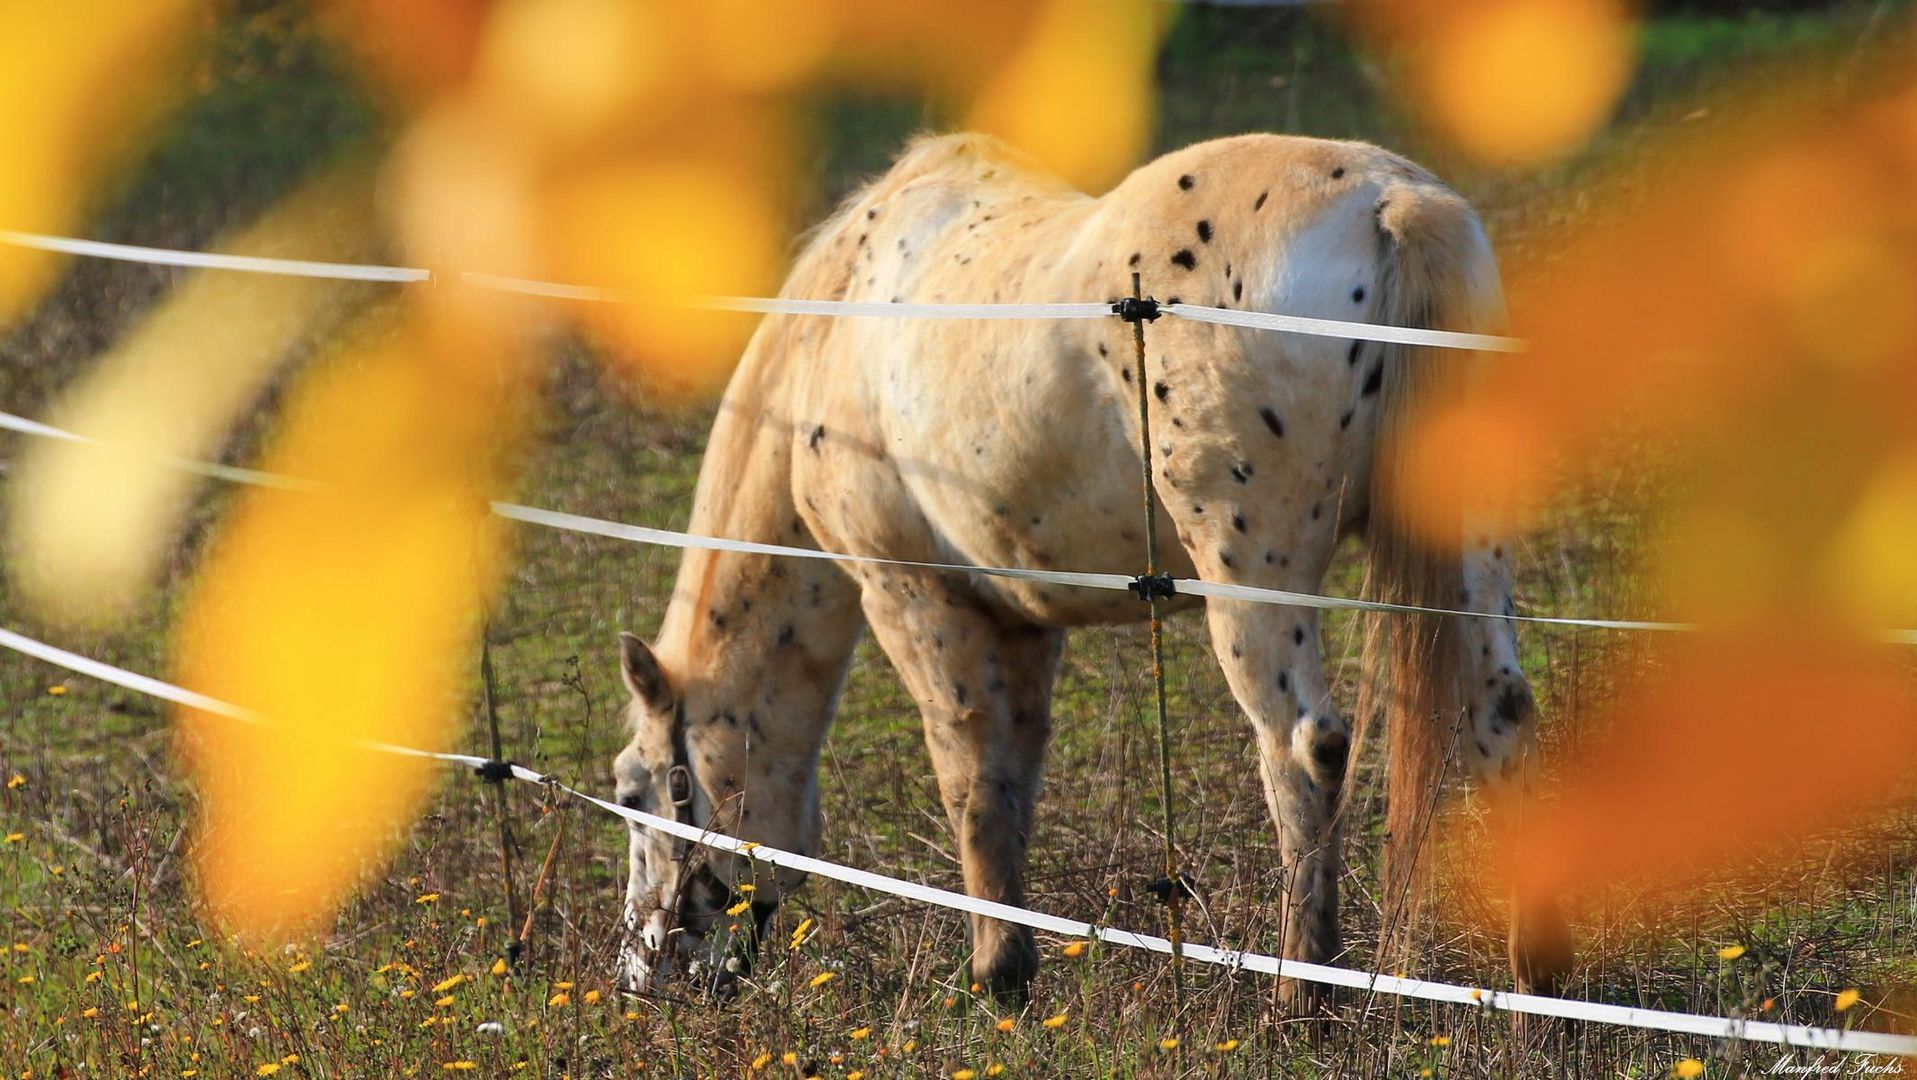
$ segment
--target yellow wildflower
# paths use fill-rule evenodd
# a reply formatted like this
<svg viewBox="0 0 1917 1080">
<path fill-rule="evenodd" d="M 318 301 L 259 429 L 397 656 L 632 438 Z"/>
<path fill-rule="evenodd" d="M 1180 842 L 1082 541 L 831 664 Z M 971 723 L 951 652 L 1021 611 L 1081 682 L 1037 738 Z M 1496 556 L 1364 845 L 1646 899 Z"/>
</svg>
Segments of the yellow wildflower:
<svg viewBox="0 0 1917 1080">
<path fill-rule="evenodd" d="M 455 997 L 449 994 L 444 996 L 440 997 L 435 1000 L 435 1005 L 441 1007 L 452 1006 L 455 1002 Z"/>
<path fill-rule="evenodd" d="M 67 687 L 63 684 L 55 684 L 47 688 L 47 693 L 52 696 L 64 696 L 67 692 Z"/>
<path fill-rule="evenodd" d="M 9 790 L 17 789 L 26 785 L 27 781 L 23 775 L 16 773 L 9 778 L 6 785 Z"/>
<path fill-rule="evenodd" d="M 836 972 L 826 971 L 814 976 L 809 982 L 809 985 L 814 988 L 822 986 L 836 977 Z"/>
<path fill-rule="evenodd" d="M 1049 1017 L 1042 1021 L 1042 1025 L 1048 1029 L 1056 1029 L 1061 1027 L 1068 1021 L 1068 1013 L 1064 1012 L 1060 1012 Z"/>
<path fill-rule="evenodd" d="M 437 903 L 440 898 L 440 894 L 436 892 L 429 892 L 416 897 L 415 904 L 432 904 Z"/>
<path fill-rule="evenodd" d="M 952 1080 L 975 1080 L 976 1076 L 976 1071 L 970 1068 L 962 1068 L 952 1072 Z"/>
<path fill-rule="evenodd" d="M 851 1031 L 849 1037 L 855 1041 L 862 1040 L 868 1038 L 871 1034 L 871 1027 L 861 1027 Z"/>
<path fill-rule="evenodd" d="M 1671 1074 L 1681 1080 L 1690 1080 L 1703 1075 L 1705 1068 L 1702 1062 L 1693 1058 L 1687 1058 L 1678 1062 L 1672 1067 Z"/>
<path fill-rule="evenodd" d="M 996 1077 L 1004 1073 L 1005 1069 L 1005 1065 L 998 1063 L 991 1063 L 986 1067 L 985 1074 L 988 1077 Z"/>
<path fill-rule="evenodd" d="M 301 973 L 310 969 L 312 965 L 310 961 L 303 959 L 289 966 L 288 972 L 292 974 L 296 974 Z"/>
<path fill-rule="evenodd" d="M 798 1066 L 798 1057 L 795 1051 L 786 1051 L 781 1056 L 782 1063 L 788 1066 Z"/>
<path fill-rule="evenodd" d="M 256 1075 L 262 1077 L 272 1076 L 280 1071 L 282 1067 L 278 1062 L 260 1064 L 255 1071 Z"/>
<path fill-rule="evenodd" d="M 746 912 L 750 908 L 751 904 L 749 900 L 742 900 L 725 910 L 728 916 L 736 917 Z"/>
<path fill-rule="evenodd" d="M 1075 941 L 1067 944 L 1061 950 L 1063 955 L 1068 958 L 1076 958 L 1084 954 L 1087 947 L 1086 943 L 1082 941 Z"/>
<path fill-rule="evenodd" d="M 448 1062 L 442 1064 L 442 1070 L 449 1071 L 469 1071 L 477 1069 L 478 1067 L 476 1062 L 462 1059 Z"/>
<path fill-rule="evenodd" d="M 1743 956 L 1747 951 L 1745 946 L 1741 944 L 1734 944 L 1717 949 L 1717 956 L 1724 961 L 1733 961 Z"/>
<path fill-rule="evenodd" d="M 1167 1051 L 1173 1050 L 1177 1048 L 1180 1040 L 1176 1037 L 1168 1037 L 1160 1039 L 1158 1045 L 1159 1049 Z"/>
<path fill-rule="evenodd" d="M 1861 993 L 1855 989 L 1846 989 L 1837 995 L 1833 1007 L 1840 1012 L 1846 1011 L 1856 1005 L 1861 1000 Z"/>
<path fill-rule="evenodd" d="M 346 1015 L 350 1010 L 350 1006 L 346 1003 L 342 1002 L 336 1004 L 333 1008 L 333 1012 L 340 1015 Z"/>
<path fill-rule="evenodd" d="M 1015 1020 L 1010 1017 L 1006 1017 L 999 1020 L 996 1025 L 996 1029 L 1000 1032 L 1009 1032 L 1013 1031 L 1016 1025 Z"/>
<path fill-rule="evenodd" d="M 602 999 L 602 992 L 596 989 L 592 989 L 587 991 L 583 996 L 584 1002 L 589 1005 L 596 1004 Z"/>
<path fill-rule="evenodd" d="M 796 951 L 808 937 L 814 925 L 814 920 L 807 916 L 794 931 L 791 937 L 791 948 Z"/>
<path fill-rule="evenodd" d="M 749 894 L 756 891 L 756 885 L 749 883 L 744 883 L 736 886 L 736 891 L 742 894 Z"/>
<path fill-rule="evenodd" d="M 1439 1034 L 1431 1037 L 1429 1041 L 1430 1045 L 1437 1047 L 1448 1047 L 1451 1043 L 1451 1039 L 1448 1035 Z"/>
<path fill-rule="evenodd" d="M 25 833 L 16 831 L 6 834 L 4 843 L 13 844 L 23 843 L 26 838 Z"/>
<path fill-rule="evenodd" d="M 750 1068 L 755 1071 L 762 1069 L 771 1062 L 773 1056 L 768 1052 L 762 1052 L 751 1063 Z"/>
<path fill-rule="evenodd" d="M 1215 1044 L 1213 1048 L 1215 1053 L 1229 1053 L 1237 1049 L 1240 1044 L 1239 1040 L 1234 1038 L 1224 1040 Z"/>
<path fill-rule="evenodd" d="M 563 1007 L 569 1005 L 570 1001 L 570 995 L 562 991 L 552 995 L 549 999 L 547 1003 L 549 1007 Z"/>
<path fill-rule="evenodd" d="M 458 973 L 439 982 L 433 988 L 434 993 L 444 993 L 468 981 L 469 977 L 463 973 Z"/>
<path fill-rule="evenodd" d="M 497 976 L 505 976 L 509 969 L 504 957 L 495 960 L 490 970 L 492 975 Z"/>
</svg>

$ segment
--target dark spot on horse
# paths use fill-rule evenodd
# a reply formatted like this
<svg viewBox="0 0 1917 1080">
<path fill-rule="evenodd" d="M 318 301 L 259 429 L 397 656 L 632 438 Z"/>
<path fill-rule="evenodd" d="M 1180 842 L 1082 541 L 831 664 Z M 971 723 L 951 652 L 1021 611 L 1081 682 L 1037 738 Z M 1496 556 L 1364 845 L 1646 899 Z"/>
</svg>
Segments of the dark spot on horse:
<svg viewBox="0 0 1917 1080">
<path fill-rule="evenodd" d="M 1137 267 L 1140 261 L 1142 252 L 1133 252 L 1128 259 L 1127 265 L 1131 267 Z"/>
<path fill-rule="evenodd" d="M 1109 355 L 1107 346 L 1103 342 L 1097 344 L 1097 351 L 1101 357 L 1105 357 Z"/>
<path fill-rule="evenodd" d="M 1235 530 L 1241 533 L 1247 533 L 1247 522 L 1244 516 L 1241 514 L 1234 514 L 1232 518 L 1232 524 Z"/>
<path fill-rule="evenodd" d="M 1264 553 L 1264 560 L 1265 564 L 1269 565 L 1275 562 L 1275 553 L 1268 551 Z"/>
<path fill-rule="evenodd" d="M 1201 505 L 1194 504 L 1191 508 L 1192 513 L 1199 515 L 1203 515 L 1205 511 L 1203 506 Z"/>
<path fill-rule="evenodd" d="M 1342 733 L 1334 731 L 1326 733 L 1314 746 L 1313 751 L 1314 760 L 1326 774 L 1336 777 L 1344 774 L 1349 748 L 1349 741 Z"/>
<path fill-rule="evenodd" d="M 1364 342 L 1360 340 L 1353 340 L 1349 348 L 1347 359 L 1348 366 L 1356 366 L 1359 359 Z"/>
<path fill-rule="evenodd" d="M 1133 380 L 1132 371 L 1130 367 L 1121 368 L 1121 374 L 1124 381 L 1129 385 Z"/>
<path fill-rule="evenodd" d="M 1234 642 L 1230 647 L 1230 654 L 1235 659 L 1242 658 L 1242 648 L 1238 643 Z"/>
<path fill-rule="evenodd" d="M 1172 256 L 1170 261 L 1186 270 L 1191 270 L 1195 268 L 1195 254 L 1189 249 L 1181 249 Z"/>
<path fill-rule="evenodd" d="M 1295 646 L 1302 646 L 1305 639 L 1305 633 L 1303 625 L 1294 627 L 1293 640 Z"/>
<path fill-rule="evenodd" d="M 1184 424 L 1181 418 L 1173 416 L 1171 420 L 1172 425 L 1177 428 L 1183 428 Z"/>
<path fill-rule="evenodd" d="M 723 629 L 726 625 L 726 620 L 722 613 L 716 608 L 709 610 L 709 619 L 716 628 Z"/>
<path fill-rule="evenodd" d="M 875 219 L 878 213 L 878 208 L 873 208 L 868 210 L 867 216 L 868 220 Z"/>
<path fill-rule="evenodd" d="M 1355 288 L 1352 294 L 1352 299 L 1354 303 L 1359 303 L 1363 301 L 1365 297 L 1365 290 L 1362 285 Z"/>
<path fill-rule="evenodd" d="M 963 705 L 967 703 L 969 692 L 966 684 L 961 682 L 954 684 L 953 690 L 955 699 L 959 705 Z"/>
<path fill-rule="evenodd" d="M 1277 684 L 1280 690 L 1288 693 L 1290 690 L 1290 679 L 1288 671 L 1281 670 L 1278 675 Z"/>
<path fill-rule="evenodd" d="M 1265 424 L 1274 436 L 1282 438 L 1284 434 L 1284 427 L 1281 419 L 1276 411 L 1271 406 L 1261 407 L 1260 415 Z"/>
<path fill-rule="evenodd" d="M 822 425 L 814 427 L 815 428 L 808 438 L 808 448 L 817 453 L 821 442 L 825 434 L 825 430 Z"/>
<path fill-rule="evenodd" d="M 1367 375 L 1361 391 L 1361 396 L 1369 396 L 1378 392 L 1381 387 L 1382 379 L 1382 363 L 1372 369 Z"/>
<path fill-rule="evenodd" d="M 1348 429 L 1353 417 L 1354 413 L 1348 409 L 1341 417 L 1340 422 L 1340 429 Z"/>
<path fill-rule="evenodd" d="M 1179 296 L 1171 296 L 1166 302 L 1167 305 L 1176 305 L 1182 302 Z"/>
<path fill-rule="evenodd" d="M 1200 220 L 1196 226 L 1196 233 L 1202 243 L 1209 243 L 1212 238 L 1212 228 L 1209 220 Z"/>
<path fill-rule="evenodd" d="M 1250 462 L 1243 462 L 1230 467 L 1230 474 L 1238 483 L 1243 484 L 1247 483 L 1252 473 Z"/>
<path fill-rule="evenodd" d="M 1162 403 L 1168 402 L 1170 389 L 1167 383 L 1160 381 L 1154 384 L 1153 391 L 1157 399 Z"/>
<path fill-rule="evenodd" d="M 1502 546 L 1494 547 L 1494 559 L 1502 560 L 1503 556 Z"/>
<path fill-rule="evenodd" d="M 1235 561 L 1233 557 L 1229 552 L 1221 551 L 1219 555 L 1220 562 L 1223 567 L 1230 569 L 1235 567 Z"/>
<path fill-rule="evenodd" d="M 1482 740 L 1475 740 L 1477 748 L 1481 756 L 1487 759 L 1491 757 L 1491 752 L 1489 746 L 1485 744 Z"/>
<path fill-rule="evenodd" d="M 781 630 L 778 636 L 776 644 L 782 646 L 791 644 L 795 639 L 796 633 L 795 626 L 791 624 L 787 624 Z"/>
<path fill-rule="evenodd" d="M 1252 208 L 1254 212 L 1260 210 L 1265 203 L 1268 197 L 1268 191 L 1261 193 L 1255 200 Z"/>
<path fill-rule="evenodd" d="M 1334 169 L 1331 174 L 1331 178 L 1335 180 L 1340 179 L 1344 176 L 1346 171 L 1342 165 Z"/>
<path fill-rule="evenodd" d="M 1178 182 L 1178 187 L 1182 190 L 1190 190 L 1194 185 L 1195 179 L 1191 174 L 1180 175 Z"/>
<path fill-rule="evenodd" d="M 1315 521 L 1321 519 L 1322 509 L 1322 503 L 1314 503 L 1311 509 L 1310 518 Z"/>
<path fill-rule="evenodd" d="M 1242 299 L 1243 285 L 1243 280 L 1233 281 L 1232 296 L 1235 301 Z"/>
<path fill-rule="evenodd" d="M 1515 684 L 1507 686 L 1500 696 L 1494 708 L 1496 716 L 1507 723 L 1518 724 L 1533 711 L 1533 704 L 1529 694 L 1522 688 Z"/>
</svg>

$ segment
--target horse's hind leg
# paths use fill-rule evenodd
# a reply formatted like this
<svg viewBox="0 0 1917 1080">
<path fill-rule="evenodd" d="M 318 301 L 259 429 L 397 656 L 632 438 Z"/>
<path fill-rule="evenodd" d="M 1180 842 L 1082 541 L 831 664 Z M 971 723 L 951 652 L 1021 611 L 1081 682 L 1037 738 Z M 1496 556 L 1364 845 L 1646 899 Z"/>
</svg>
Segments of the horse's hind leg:
<svg viewBox="0 0 1917 1080">
<path fill-rule="evenodd" d="M 1515 624 L 1506 620 L 1465 618 L 1459 621 L 1463 647 L 1462 698 L 1468 713 L 1459 748 L 1467 771 L 1483 788 L 1499 828 L 1508 831 L 1508 839 L 1522 843 L 1522 814 L 1536 784 L 1538 767 L 1537 718 L 1532 691 L 1519 665 Z M 1552 993 L 1572 963 L 1572 941 L 1554 898 L 1547 897 L 1513 898 L 1509 944 L 1515 986 L 1521 992 Z M 1479 538 L 1465 555 L 1463 606 L 1470 610 L 1509 615 L 1515 613 L 1511 595 L 1510 550 L 1499 538 Z"/>
<path fill-rule="evenodd" d="M 917 572 L 882 571 L 865 574 L 864 605 L 873 632 L 921 709 L 927 744 L 961 859 L 967 894 L 1015 906 L 1024 905 L 1023 875 L 1050 720 L 1051 692 L 1065 632 L 1028 625 L 1003 626 L 981 607 L 959 579 Z M 971 918 L 973 980 L 996 994 L 1022 995 L 1037 968 L 1037 954 L 1031 930 L 975 916 Z"/>
</svg>

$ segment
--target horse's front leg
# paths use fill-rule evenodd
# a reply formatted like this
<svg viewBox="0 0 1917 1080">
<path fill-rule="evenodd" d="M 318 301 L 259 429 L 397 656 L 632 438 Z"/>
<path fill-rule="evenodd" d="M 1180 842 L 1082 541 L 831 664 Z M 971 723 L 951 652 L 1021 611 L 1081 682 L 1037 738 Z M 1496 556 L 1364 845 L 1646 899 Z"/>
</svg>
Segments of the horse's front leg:
<svg viewBox="0 0 1917 1080">
<path fill-rule="evenodd" d="M 1538 772 L 1537 717 L 1532 691 L 1519 665 L 1516 625 L 1503 619 L 1459 619 L 1463 647 L 1462 698 L 1468 713 L 1459 749 L 1467 772 L 1477 781 L 1491 806 L 1494 823 L 1514 845 L 1523 843 L 1523 813 L 1536 785 Z M 1515 986 L 1521 992 L 1552 993 L 1573 962 L 1572 938 L 1553 897 L 1513 897 L 1508 945 Z M 1465 554 L 1462 606 L 1469 610 L 1505 615 L 1513 614 L 1509 544 L 1498 538 L 1478 538 Z"/>
<path fill-rule="evenodd" d="M 928 747 L 961 860 L 966 889 L 970 896 L 1024 907 L 1023 873 L 1050 722 L 1051 693 L 1064 637 L 1062 630 L 1023 625 L 1003 626 L 978 603 L 961 579 L 917 572 L 873 571 L 865 576 L 864 605 L 872 631 L 920 707 Z M 1037 968 L 1037 951 L 1030 929 L 972 916 L 971 979 L 995 994 L 1022 997 Z"/>
</svg>

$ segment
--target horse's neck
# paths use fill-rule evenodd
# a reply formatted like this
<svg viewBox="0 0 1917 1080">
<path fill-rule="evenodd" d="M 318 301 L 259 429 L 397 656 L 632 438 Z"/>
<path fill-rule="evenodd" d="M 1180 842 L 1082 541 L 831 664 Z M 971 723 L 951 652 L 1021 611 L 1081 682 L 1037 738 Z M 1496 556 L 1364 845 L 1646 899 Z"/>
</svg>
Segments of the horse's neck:
<svg viewBox="0 0 1917 1080">
<path fill-rule="evenodd" d="M 860 627 L 857 597 L 848 577 L 825 561 L 745 553 L 689 550 L 684 557 L 657 644 L 668 664 L 707 685 L 721 696 L 763 695 L 765 678 L 777 672 L 774 686 L 793 708 L 809 713 L 822 710 L 835 693 Z M 703 461 L 689 532 L 743 541 L 812 547 L 796 509 L 791 488 L 792 425 L 776 395 L 766 390 L 774 382 L 750 354 L 720 408 Z M 750 678 L 760 682 L 728 689 L 730 682 Z"/>
</svg>

